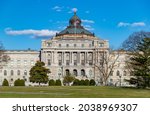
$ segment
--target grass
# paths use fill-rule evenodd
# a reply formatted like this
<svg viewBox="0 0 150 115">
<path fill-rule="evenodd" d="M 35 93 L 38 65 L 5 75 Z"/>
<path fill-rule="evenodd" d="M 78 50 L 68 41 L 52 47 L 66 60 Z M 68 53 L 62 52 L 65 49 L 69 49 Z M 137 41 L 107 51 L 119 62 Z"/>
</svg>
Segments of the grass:
<svg viewBox="0 0 150 115">
<path fill-rule="evenodd" d="M 52 86 L 50 87 L 0 87 L 0 98 L 150 98 L 150 90 L 146 89 L 141 89 L 127 88 L 109 87 L 88 86 L 73 86 L 69 87 L 65 86 L 56 86 L 52 87 Z"/>
</svg>

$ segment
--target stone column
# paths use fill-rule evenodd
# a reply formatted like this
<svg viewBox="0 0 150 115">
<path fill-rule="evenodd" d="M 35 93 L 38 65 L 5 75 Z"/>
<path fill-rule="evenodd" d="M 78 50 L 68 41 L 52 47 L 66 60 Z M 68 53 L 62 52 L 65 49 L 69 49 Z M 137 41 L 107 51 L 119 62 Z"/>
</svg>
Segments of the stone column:
<svg viewBox="0 0 150 115">
<path fill-rule="evenodd" d="M 77 52 L 77 63 L 80 63 L 80 52 Z"/>
<path fill-rule="evenodd" d="M 64 52 L 62 52 L 62 64 L 64 64 Z"/>
<path fill-rule="evenodd" d="M 73 62 L 72 57 L 72 51 L 71 54 L 71 64 Z"/>
</svg>

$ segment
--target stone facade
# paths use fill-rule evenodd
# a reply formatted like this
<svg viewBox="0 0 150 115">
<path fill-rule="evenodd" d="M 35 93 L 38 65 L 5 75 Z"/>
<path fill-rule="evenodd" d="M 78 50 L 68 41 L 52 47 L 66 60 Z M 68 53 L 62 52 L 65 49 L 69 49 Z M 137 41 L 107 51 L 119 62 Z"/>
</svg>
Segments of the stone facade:
<svg viewBox="0 0 150 115">
<path fill-rule="evenodd" d="M 102 77 L 101 73 L 95 65 L 100 64 L 103 57 L 110 55 L 114 58 L 111 59 L 109 63 L 111 64 L 119 53 L 119 57 L 116 62 L 115 67 L 112 71 L 112 72 L 108 80 L 108 84 L 113 85 L 127 85 L 124 81 L 124 79 L 129 79 L 130 75 L 129 74 L 125 68 L 125 59 L 127 55 L 127 53 L 123 51 L 116 51 L 110 54 L 109 49 L 109 44 L 108 40 L 104 40 L 95 36 L 94 34 L 85 29 L 84 28 L 81 24 L 82 22 L 75 12 L 74 15 L 69 21 L 69 25 L 66 29 L 61 31 L 60 33 L 56 33 L 56 36 L 55 36 L 50 39 L 46 40 L 42 40 L 41 46 L 41 50 L 39 51 L 27 50 L 14 50 L 6 51 L 6 53 L 11 59 L 8 63 L 7 65 L 3 66 L 0 70 L 0 86 L 5 78 L 9 81 L 10 85 L 13 85 L 13 83 L 16 79 L 20 78 L 25 80 L 27 85 L 29 84 L 29 72 L 31 68 L 36 62 L 36 61 L 40 60 L 44 62 L 46 67 L 50 69 L 51 73 L 49 75 L 49 79 L 59 79 L 63 80 L 63 78 L 66 74 L 70 73 L 76 77 L 78 79 L 93 79 L 96 81 L 97 85 L 100 85 L 100 80 Z"/>
<path fill-rule="evenodd" d="M 61 79 L 69 72 L 75 76 L 79 79 L 95 79 L 95 71 L 94 67 L 95 59 L 98 54 L 99 53 L 104 52 L 108 52 L 109 45 L 107 40 L 102 40 L 95 37 L 82 36 L 74 36 L 66 35 L 61 38 L 57 37 L 55 37 L 50 40 L 43 40 L 42 42 L 41 57 L 41 61 L 45 62 L 47 69 L 48 67 L 51 71 L 51 75 L 49 76 L 53 79 Z M 95 52 L 97 53 L 95 56 Z"/>
<path fill-rule="evenodd" d="M 13 86 L 14 81 L 19 78 L 22 79 L 24 79 L 26 82 L 27 84 L 29 81 L 29 72 L 32 66 L 34 66 L 34 65 L 39 59 L 39 51 L 27 50 L 10 50 L 5 52 L 10 58 L 10 59 L 6 65 L 2 67 L 1 66 L 0 73 L 0 85 L 2 85 L 3 80 L 6 78 L 11 86 Z"/>
</svg>

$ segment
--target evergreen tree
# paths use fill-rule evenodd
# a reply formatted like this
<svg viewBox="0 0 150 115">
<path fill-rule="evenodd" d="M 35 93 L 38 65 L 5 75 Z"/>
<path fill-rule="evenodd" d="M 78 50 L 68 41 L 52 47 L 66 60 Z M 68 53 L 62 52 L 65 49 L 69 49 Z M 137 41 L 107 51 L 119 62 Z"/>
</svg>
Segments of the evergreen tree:
<svg viewBox="0 0 150 115">
<path fill-rule="evenodd" d="M 4 79 L 4 82 L 3 80 L 2 86 L 9 86 L 9 84 L 7 80 L 8 79 Z"/>
<path fill-rule="evenodd" d="M 32 67 L 30 71 L 30 81 L 33 82 L 39 83 L 40 86 L 40 83 L 47 83 L 48 81 L 48 75 L 46 74 L 50 73 L 50 70 L 44 67 L 45 66 L 44 62 L 37 61 L 35 65 L 35 66 Z"/>
<path fill-rule="evenodd" d="M 133 74 L 135 77 L 136 78 L 131 78 L 130 81 L 130 83 L 134 83 L 138 86 L 136 87 L 150 87 L 150 38 L 145 38 L 138 44 L 136 49 L 137 49 L 134 53 L 133 51 L 129 62 L 129 64 L 132 66 L 130 66 L 132 69 Z"/>
</svg>

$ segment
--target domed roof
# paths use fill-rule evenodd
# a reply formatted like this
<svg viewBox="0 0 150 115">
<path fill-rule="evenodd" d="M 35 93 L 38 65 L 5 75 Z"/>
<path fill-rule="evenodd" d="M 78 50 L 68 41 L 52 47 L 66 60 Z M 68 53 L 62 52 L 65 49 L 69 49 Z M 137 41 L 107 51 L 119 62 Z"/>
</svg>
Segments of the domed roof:
<svg viewBox="0 0 150 115">
<path fill-rule="evenodd" d="M 87 30 L 82 26 L 81 25 L 82 21 L 81 20 L 76 14 L 76 12 L 74 12 L 74 15 L 70 18 L 69 22 L 69 26 L 67 26 L 67 28 L 63 30 L 59 33 L 56 34 L 56 36 L 66 35 L 71 34 L 78 34 L 85 35 L 94 36 L 94 34 Z"/>
<path fill-rule="evenodd" d="M 72 26 L 81 26 L 81 22 L 80 18 L 76 15 L 76 12 L 74 12 L 74 14 L 70 20 L 69 21 L 69 25 Z"/>
</svg>

